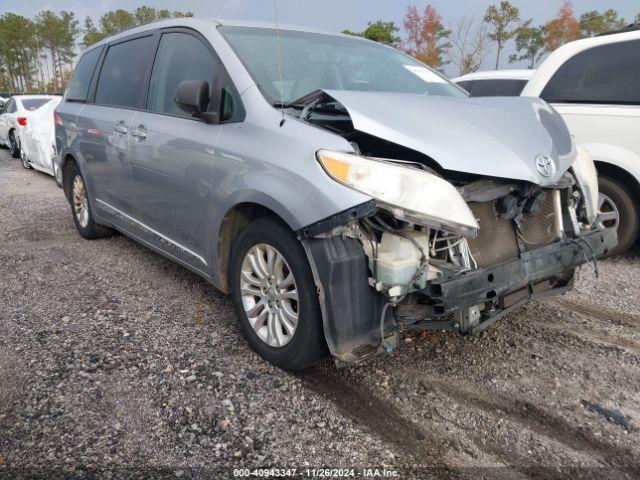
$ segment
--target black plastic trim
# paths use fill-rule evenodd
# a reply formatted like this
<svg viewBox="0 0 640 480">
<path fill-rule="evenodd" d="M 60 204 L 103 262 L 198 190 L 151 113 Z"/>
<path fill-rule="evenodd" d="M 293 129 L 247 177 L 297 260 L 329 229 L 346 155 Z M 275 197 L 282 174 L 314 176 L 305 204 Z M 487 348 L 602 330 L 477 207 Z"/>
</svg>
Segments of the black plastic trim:
<svg viewBox="0 0 640 480">
<path fill-rule="evenodd" d="M 504 304 L 502 298 L 515 293 L 522 293 L 523 299 L 515 301 L 516 306 L 546 294 L 538 292 L 536 286 L 545 280 L 555 278 L 549 292 L 560 293 L 570 282 L 573 270 L 579 266 L 592 261 L 592 255 L 600 256 L 617 245 L 617 235 L 614 230 L 608 229 L 583 235 L 578 239 L 562 241 L 521 254 L 519 259 L 494 267 L 466 272 L 457 277 L 432 282 L 418 294 L 428 299 L 429 303 L 436 306 L 440 315 L 450 314 L 462 308 L 468 308 L 495 299 L 502 303 L 499 309 L 500 313 L 512 310 L 513 304 Z M 430 321 L 419 324 L 424 328 L 468 331 L 455 325 L 455 321 Z M 484 328 L 497 319 L 492 314 L 491 321 Z"/>
<path fill-rule="evenodd" d="M 329 217 L 302 228 L 297 233 L 300 240 L 311 238 L 317 235 L 328 232 L 335 228 L 345 224 L 349 222 L 372 216 L 376 211 L 376 203 L 374 199 L 369 201 L 355 206 L 346 210 L 337 213 Z"/>
<path fill-rule="evenodd" d="M 377 353 L 381 345 L 380 324 L 386 298 L 369 285 L 369 277 L 367 260 L 360 242 L 352 238 L 333 237 L 306 239 L 304 243 L 318 288 L 322 308 L 325 337 L 331 354 L 338 360 L 345 363 L 352 363 Z M 392 313 L 392 308 L 387 308 L 383 329 L 386 337 L 397 329 Z"/>
</svg>

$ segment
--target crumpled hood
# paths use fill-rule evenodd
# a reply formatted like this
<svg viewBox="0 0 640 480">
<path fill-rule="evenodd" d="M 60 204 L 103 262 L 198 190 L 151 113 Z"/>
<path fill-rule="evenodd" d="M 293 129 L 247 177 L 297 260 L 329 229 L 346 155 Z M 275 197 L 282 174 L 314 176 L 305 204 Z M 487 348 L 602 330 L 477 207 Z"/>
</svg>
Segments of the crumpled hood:
<svg viewBox="0 0 640 480">
<path fill-rule="evenodd" d="M 325 93 L 341 103 L 349 113 L 355 129 L 420 152 L 430 157 L 444 169 L 488 176 L 528 181 L 543 186 L 555 183 L 572 164 L 576 156 L 576 150 L 568 130 L 561 116 L 541 99 L 522 97 L 463 98 L 380 92 L 361 92 L 326 90 Z M 541 174 L 537 165 L 540 156 L 552 159 L 556 172 L 547 178 Z"/>
</svg>

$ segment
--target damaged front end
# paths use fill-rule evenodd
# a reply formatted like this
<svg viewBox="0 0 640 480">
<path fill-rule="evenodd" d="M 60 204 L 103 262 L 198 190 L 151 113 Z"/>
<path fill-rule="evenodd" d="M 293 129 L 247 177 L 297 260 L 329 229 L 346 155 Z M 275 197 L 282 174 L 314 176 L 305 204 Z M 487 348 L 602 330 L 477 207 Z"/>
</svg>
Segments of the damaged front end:
<svg viewBox="0 0 640 480">
<path fill-rule="evenodd" d="M 298 231 L 310 261 L 320 297 L 326 340 L 331 352 L 339 363 L 354 363 L 378 352 L 391 350 L 398 344 L 398 332 L 411 329 L 449 330 L 469 334 L 480 331 L 501 317 L 529 300 L 562 293 L 572 286 L 574 270 L 581 265 L 592 262 L 617 244 L 615 230 L 595 230 L 597 179 L 589 153 L 579 149 L 575 152 L 571 168 L 555 175 L 553 182 L 532 182 L 525 179 L 507 179 L 434 169 L 426 162 L 396 159 L 381 159 L 363 155 L 354 144 L 354 152 L 318 151 L 318 162 L 334 180 L 371 196 L 373 200 Z"/>
</svg>

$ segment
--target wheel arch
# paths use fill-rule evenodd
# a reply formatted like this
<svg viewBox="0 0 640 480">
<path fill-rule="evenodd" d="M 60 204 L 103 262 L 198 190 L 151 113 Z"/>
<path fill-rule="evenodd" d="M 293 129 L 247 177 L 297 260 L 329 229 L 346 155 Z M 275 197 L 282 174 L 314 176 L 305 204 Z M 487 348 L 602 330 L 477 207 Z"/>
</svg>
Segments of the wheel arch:
<svg viewBox="0 0 640 480">
<path fill-rule="evenodd" d="M 634 195 L 636 201 L 640 204 L 640 182 L 632 173 L 621 167 L 608 162 L 596 160 L 594 162 L 599 175 L 607 177 L 620 182 L 628 188 Z"/>
<path fill-rule="evenodd" d="M 229 278 L 229 272 L 232 246 L 235 239 L 241 231 L 244 228 L 252 222 L 260 218 L 269 217 L 276 219 L 286 227 L 294 231 L 291 224 L 285 220 L 285 216 L 266 206 L 264 204 L 253 201 L 245 201 L 236 204 L 229 208 L 222 219 L 218 230 L 217 243 L 217 278 L 218 288 L 225 293 L 229 293 L 230 289 Z"/>
<path fill-rule="evenodd" d="M 73 155 L 67 152 L 64 156 L 61 163 L 62 186 L 66 199 L 70 200 L 71 191 L 69 179 L 69 175 L 70 167 L 74 164 L 78 165 L 78 168 L 80 168 L 79 164 Z"/>
<path fill-rule="evenodd" d="M 599 176 L 608 178 L 623 185 L 630 191 L 637 206 L 636 211 L 636 217 L 640 222 L 640 181 L 630 172 L 619 166 L 607 162 L 597 161 L 596 159 L 595 163 Z"/>
</svg>

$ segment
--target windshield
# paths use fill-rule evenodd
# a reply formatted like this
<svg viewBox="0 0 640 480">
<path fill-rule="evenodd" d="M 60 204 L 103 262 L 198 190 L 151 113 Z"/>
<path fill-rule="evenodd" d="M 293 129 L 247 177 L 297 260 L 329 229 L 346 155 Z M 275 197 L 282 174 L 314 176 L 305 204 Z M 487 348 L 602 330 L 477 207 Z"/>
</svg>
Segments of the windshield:
<svg viewBox="0 0 640 480">
<path fill-rule="evenodd" d="M 247 69 L 258 86 L 271 103 L 279 103 L 281 98 L 285 105 L 319 89 L 334 90 L 390 92 L 465 97 L 465 93 L 442 76 L 414 59 L 394 49 L 378 44 L 350 37 L 286 30 L 277 31 L 267 28 L 222 26 L 220 30 Z M 278 60 L 278 49 L 281 53 L 281 73 Z M 278 35 L 280 39 L 280 50 L 278 46 Z"/>
</svg>

